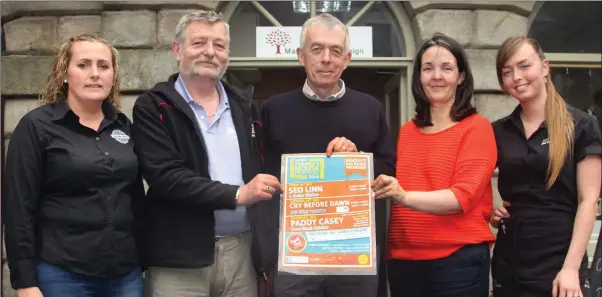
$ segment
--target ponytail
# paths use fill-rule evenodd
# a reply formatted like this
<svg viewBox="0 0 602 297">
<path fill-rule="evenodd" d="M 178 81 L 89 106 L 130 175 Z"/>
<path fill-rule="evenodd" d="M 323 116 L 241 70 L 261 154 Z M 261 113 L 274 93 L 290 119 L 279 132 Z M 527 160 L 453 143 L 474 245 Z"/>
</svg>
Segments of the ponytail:
<svg viewBox="0 0 602 297">
<path fill-rule="evenodd" d="M 557 92 L 551 80 L 550 75 L 547 75 L 545 84 L 547 95 L 545 107 L 545 121 L 547 126 L 549 141 L 549 151 L 548 160 L 547 181 L 546 188 L 550 189 L 557 179 L 567 159 L 572 157 L 574 134 L 574 124 L 573 119 L 562 96 Z"/>
</svg>

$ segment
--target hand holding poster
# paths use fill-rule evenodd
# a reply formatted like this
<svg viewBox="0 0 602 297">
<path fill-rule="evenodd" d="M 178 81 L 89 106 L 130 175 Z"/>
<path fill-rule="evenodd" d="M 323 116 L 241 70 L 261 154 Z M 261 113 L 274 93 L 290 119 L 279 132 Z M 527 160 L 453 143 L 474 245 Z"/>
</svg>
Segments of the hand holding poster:
<svg viewBox="0 0 602 297">
<path fill-rule="evenodd" d="M 350 153 L 348 154 L 337 154 L 327 157 L 323 154 L 286 154 L 282 156 L 282 181 L 283 191 L 281 204 L 279 257 L 278 266 L 280 271 L 296 274 L 319 275 L 345 274 L 350 275 L 376 275 L 376 261 L 374 219 L 374 203 L 371 186 L 373 176 L 372 153 Z"/>
</svg>

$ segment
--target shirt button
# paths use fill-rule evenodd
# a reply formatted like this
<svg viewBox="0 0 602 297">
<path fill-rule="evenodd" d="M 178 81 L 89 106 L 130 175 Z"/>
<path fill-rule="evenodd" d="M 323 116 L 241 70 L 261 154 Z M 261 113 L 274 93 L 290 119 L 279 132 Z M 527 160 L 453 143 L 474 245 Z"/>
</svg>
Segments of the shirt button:
<svg viewBox="0 0 602 297">
<path fill-rule="evenodd" d="M 100 140 L 100 137 L 96 137 L 96 140 Z"/>
<path fill-rule="evenodd" d="M 108 196 L 107 199 L 110 200 L 113 198 L 110 196 Z"/>
<path fill-rule="evenodd" d="M 104 155 L 107 156 L 109 155 L 109 152 L 105 152 Z"/>
<path fill-rule="evenodd" d="M 201 119 L 204 119 L 206 117 L 202 116 L 201 115 Z"/>
</svg>

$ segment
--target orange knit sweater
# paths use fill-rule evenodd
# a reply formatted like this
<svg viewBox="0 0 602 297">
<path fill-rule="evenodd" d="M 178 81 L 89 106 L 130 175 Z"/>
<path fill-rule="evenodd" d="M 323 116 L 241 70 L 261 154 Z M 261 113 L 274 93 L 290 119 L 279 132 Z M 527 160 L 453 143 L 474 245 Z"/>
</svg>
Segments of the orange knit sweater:
<svg viewBox="0 0 602 297">
<path fill-rule="evenodd" d="M 488 242 L 492 244 L 495 240 L 488 223 L 493 211 L 491 179 L 497 160 L 497 149 L 491 122 L 475 113 L 446 130 L 430 134 L 422 133 L 411 120 L 400 128 L 397 155 L 396 177 L 405 191 L 431 191 L 447 189 L 452 191 L 462 208 L 462 213 L 450 215 L 438 215 L 421 212 L 397 204 L 393 206 L 389 225 L 387 259 L 421 260 L 440 259 L 448 256 L 466 244 Z"/>
</svg>

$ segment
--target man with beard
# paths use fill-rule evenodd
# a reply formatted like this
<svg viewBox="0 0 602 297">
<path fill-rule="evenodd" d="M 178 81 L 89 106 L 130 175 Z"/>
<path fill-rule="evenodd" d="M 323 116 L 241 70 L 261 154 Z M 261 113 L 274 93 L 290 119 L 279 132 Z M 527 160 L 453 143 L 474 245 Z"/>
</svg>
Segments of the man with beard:
<svg viewBox="0 0 602 297">
<path fill-rule="evenodd" d="M 258 262 L 260 255 L 251 251 L 252 241 L 256 240 L 256 202 L 269 199 L 280 190 L 278 178 L 260 173 L 261 161 L 258 138 L 262 127 L 254 121 L 259 119 L 250 97 L 234 87 L 220 81 L 227 68 L 229 53 L 229 38 L 228 27 L 221 15 L 211 11 L 194 11 L 183 16 L 177 26 L 172 49 L 179 66 L 179 73 L 171 75 L 167 81 L 159 83 L 138 98 L 133 109 L 133 134 L 142 171 L 149 186 L 146 202 L 146 226 L 143 265 L 148 267 L 145 283 L 146 296 L 156 297 L 222 296 L 257 297 L 257 275 L 253 268 L 263 271 Z"/>
</svg>

